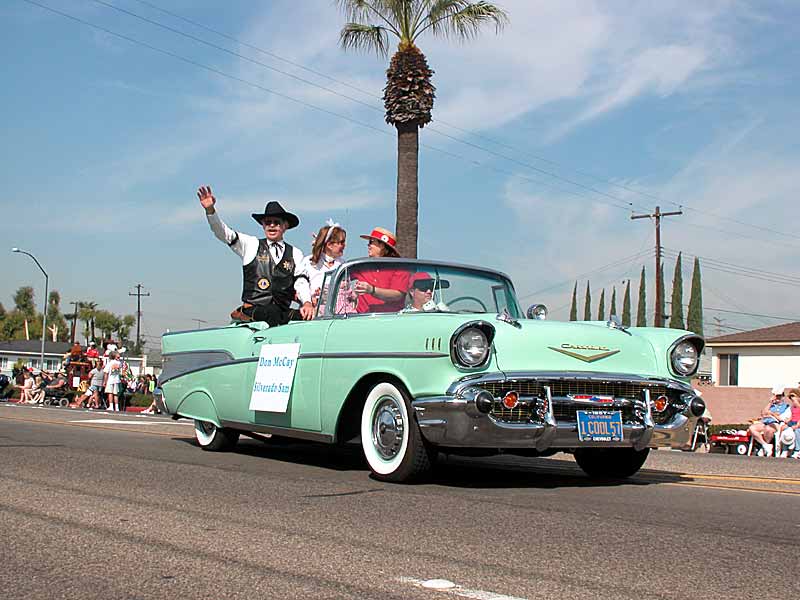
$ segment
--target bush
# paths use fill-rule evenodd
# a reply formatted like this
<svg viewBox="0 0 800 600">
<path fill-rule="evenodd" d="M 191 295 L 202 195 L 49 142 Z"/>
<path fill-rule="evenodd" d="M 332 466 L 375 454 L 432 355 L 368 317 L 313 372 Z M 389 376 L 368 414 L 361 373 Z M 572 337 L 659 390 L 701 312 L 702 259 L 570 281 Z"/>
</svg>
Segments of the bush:
<svg viewBox="0 0 800 600">
<path fill-rule="evenodd" d="M 140 407 L 149 407 L 153 400 L 152 396 L 138 393 L 131 395 L 128 403 L 129 406 Z"/>
</svg>

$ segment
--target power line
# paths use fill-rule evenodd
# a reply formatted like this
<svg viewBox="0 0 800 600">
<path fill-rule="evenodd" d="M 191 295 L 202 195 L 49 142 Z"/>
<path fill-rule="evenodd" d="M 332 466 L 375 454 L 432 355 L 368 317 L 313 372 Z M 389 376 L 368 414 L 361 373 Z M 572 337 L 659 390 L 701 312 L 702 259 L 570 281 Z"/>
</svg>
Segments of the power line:
<svg viewBox="0 0 800 600">
<path fill-rule="evenodd" d="M 796 287 L 800 287 L 800 279 L 787 276 L 779 275 L 770 276 L 769 272 L 763 272 L 753 269 L 741 267 L 721 261 L 717 261 L 713 259 L 703 259 L 697 256 L 704 261 L 703 268 L 706 269 L 731 274 L 752 279 Z M 670 251 L 671 257 L 677 256 L 677 253 Z M 694 255 L 686 254 L 688 258 Z"/>
<path fill-rule="evenodd" d="M 157 6 L 146 0 L 135 0 L 139 3 L 197 27 L 254 50 L 275 59 L 319 76 L 375 99 L 376 95 L 344 81 L 285 58 L 279 55 L 243 41 L 235 37 Z M 438 118 L 437 122 L 453 129 L 513 151 L 518 152 L 545 163 L 561 168 L 566 168 L 562 164 L 484 135 L 469 131 Z M 742 221 L 729 217 L 668 200 L 663 200 L 667 203 L 718 219 L 722 219 L 745 226 L 795 239 L 796 235 Z M 576 169 L 572 167 L 566 167 L 578 174 L 653 200 L 661 201 L 660 197 L 597 175 Z M 523 163 L 519 163 L 548 175 L 581 187 L 613 198 L 618 201 L 626 202 L 616 197 L 561 177 L 548 171 Z M 501 154 L 493 152 L 485 148 L 448 135 L 429 126 L 428 129 L 456 141 L 470 145 L 503 158 Z M 382 109 L 352 98 L 343 96 L 353 101 L 382 111 Z M 99 2 L 111 8 L 118 8 L 103 2 Z M 140 18 L 145 18 L 126 11 L 122 11 Z M 334 93 L 338 93 L 327 88 L 322 88 Z M 161 26 L 163 25 L 147 20 Z M 288 74 L 291 78 L 296 76 Z"/>
<path fill-rule="evenodd" d="M 23 1 L 87 26 L 178 60 L 205 70 L 215 74 L 253 87 L 312 109 L 347 121 L 385 135 L 392 135 L 389 131 L 296 98 L 242 78 L 185 57 L 176 53 L 169 51 L 98 25 L 32 0 Z M 480 168 L 484 168 L 511 177 L 522 179 L 538 185 L 542 185 L 574 195 L 583 196 L 573 190 L 563 190 L 555 187 L 547 182 L 538 180 L 475 160 L 422 142 L 420 146 L 458 160 L 464 161 Z M 626 210 L 630 207 L 597 200 L 597 202 Z"/>
<path fill-rule="evenodd" d="M 685 256 L 692 258 L 697 258 L 704 261 L 704 263 L 713 263 L 742 270 L 744 272 L 750 272 L 758 274 L 770 275 L 787 281 L 791 283 L 800 281 L 800 276 L 786 275 L 768 271 L 760 268 L 748 267 L 709 257 L 706 257 L 684 253 Z M 679 251 L 672 249 L 664 248 L 665 252 L 677 255 Z"/>
<path fill-rule="evenodd" d="M 571 278 L 545 288 L 543 288 L 519 297 L 520 300 L 558 288 L 564 285 L 583 278 L 593 274 L 601 272 L 617 266 L 623 265 L 641 258 L 649 257 L 651 250 L 646 251 L 641 251 L 633 255 L 623 258 L 589 271 L 582 273 Z"/>
</svg>

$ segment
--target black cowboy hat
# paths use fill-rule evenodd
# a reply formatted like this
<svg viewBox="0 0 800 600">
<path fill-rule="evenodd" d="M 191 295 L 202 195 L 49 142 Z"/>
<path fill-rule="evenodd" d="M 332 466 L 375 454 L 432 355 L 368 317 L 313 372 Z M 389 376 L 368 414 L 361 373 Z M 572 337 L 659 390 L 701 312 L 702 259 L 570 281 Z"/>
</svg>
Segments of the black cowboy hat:
<svg viewBox="0 0 800 600">
<path fill-rule="evenodd" d="M 270 217 L 281 218 L 287 222 L 287 230 L 299 226 L 299 218 L 295 215 L 284 210 L 282 206 L 276 201 L 271 201 L 266 204 L 264 213 L 254 213 L 251 215 L 260 225 L 264 218 Z"/>
</svg>

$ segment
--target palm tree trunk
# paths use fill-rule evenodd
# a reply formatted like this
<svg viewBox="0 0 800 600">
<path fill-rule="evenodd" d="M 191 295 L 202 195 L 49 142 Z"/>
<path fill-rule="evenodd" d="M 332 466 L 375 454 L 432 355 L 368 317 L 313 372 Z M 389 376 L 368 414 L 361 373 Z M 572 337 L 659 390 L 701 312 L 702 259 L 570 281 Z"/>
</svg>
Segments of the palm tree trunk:
<svg viewBox="0 0 800 600">
<path fill-rule="evenodd" d="M 397 193 L 396 210 L 396 231 L 398 250 L 401 256 L 409 258 L 417 258 L 418 224 L 418 161 L 419 145 L 418 134 L 419 128 L 416 123 L 397 123 L 398 141 Z"/>
</svg>

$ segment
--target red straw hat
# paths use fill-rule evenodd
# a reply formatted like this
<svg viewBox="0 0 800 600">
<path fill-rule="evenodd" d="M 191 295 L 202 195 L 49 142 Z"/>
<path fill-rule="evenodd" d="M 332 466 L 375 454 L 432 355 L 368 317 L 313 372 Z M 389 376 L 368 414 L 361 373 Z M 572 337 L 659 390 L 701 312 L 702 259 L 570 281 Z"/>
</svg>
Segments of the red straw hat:
<svg viewBox="0 0 800 600">
<path fill-rule="evenodd" d="M 394 234 L 389 230 L 379 227 L 375 227 L 369 235 L 361 235 L 360 237 L 367 240 L 372 239 L 382 242 L 388 246 L 393 251 L 395 255 L 399 256 L 396 247 L 396 239 Z"/>
</svg>

